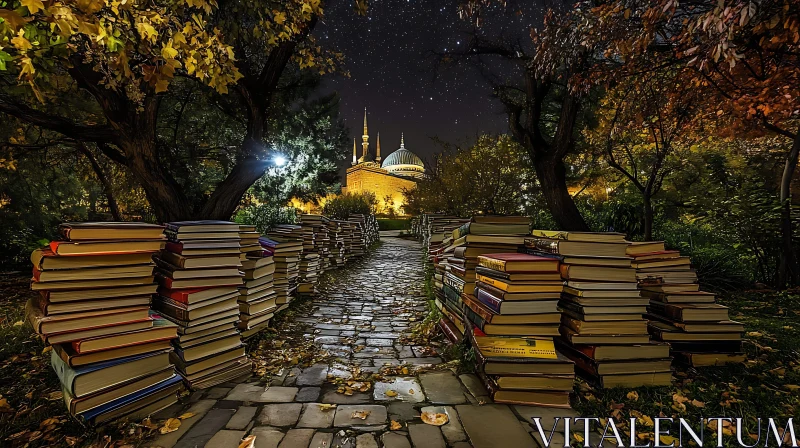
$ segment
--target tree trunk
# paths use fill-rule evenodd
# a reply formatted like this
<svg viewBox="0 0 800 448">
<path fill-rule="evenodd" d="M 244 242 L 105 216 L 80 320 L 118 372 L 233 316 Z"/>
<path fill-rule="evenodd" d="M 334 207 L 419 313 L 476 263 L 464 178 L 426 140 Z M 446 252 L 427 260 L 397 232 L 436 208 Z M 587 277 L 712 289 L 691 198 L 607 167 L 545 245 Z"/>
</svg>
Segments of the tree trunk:
<svg viewBox="0 0 800 448">
<path fill-rule="evenodd" d="M 653 227 L 654 215 L 652 204 L 652 198 L 650 194 L 643 194 L 644 212 L 644 241 L 652 241 L 653 237 L 652 236 Z"/>
<path fill-rule="evenodd" d="M 782 289 L 786 287 L 787 283 L 794 285 L 798 284 L 798 279 L 800 279 L 800 269 L 793 246 L 793 235 L 791 217 L 791 183 L 798 161 L 798 157 L 800 154 L 800 132 L 798 132 L 794 139 L 792 147 L 787 157 L 781 181 L 780 197 L 781 205 L 781 220 L 782 248 L 777 280 L 777 288 Z"/>
<path fill-rule="evenodd" d="M 549 158 L 537 157 L 534 161 L 534 165 L 542 190 L 543 195 L 547 206 L 556 223 L 560 230 L 577 231 L 590 231 L 589 227 L 585 222 L 568 190 L 566 182 L 566 169 L 563 161 Z"/>
<path fill-rule="evenodd" d="M 102 168 L 92 153 L 84 143 L 80 142 L 78 145 L 80 150 L 88 160 L 103 187 L 104 194 L 105 194 L 110 212 L 115 221 L 122 221 L 120 210 L 113 194 L 112 184 L 104 172 Z"/>
</svg>

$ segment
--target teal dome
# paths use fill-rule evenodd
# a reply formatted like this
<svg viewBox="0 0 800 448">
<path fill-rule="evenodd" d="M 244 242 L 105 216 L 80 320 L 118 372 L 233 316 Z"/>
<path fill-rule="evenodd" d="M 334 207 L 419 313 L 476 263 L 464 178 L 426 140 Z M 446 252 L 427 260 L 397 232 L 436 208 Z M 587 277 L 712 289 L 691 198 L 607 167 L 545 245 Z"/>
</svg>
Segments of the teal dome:
<svg viewBox="0 0 800 448">
<path fill-rule="evenodd" d="M 422 167 L 424 166 L 423 161 L 416 155 L 412 152 L 402 147 L 395 151 L 383 160 L 382 165 L 383 168 L 396 165 L 416 165 Z"/>
</svg>

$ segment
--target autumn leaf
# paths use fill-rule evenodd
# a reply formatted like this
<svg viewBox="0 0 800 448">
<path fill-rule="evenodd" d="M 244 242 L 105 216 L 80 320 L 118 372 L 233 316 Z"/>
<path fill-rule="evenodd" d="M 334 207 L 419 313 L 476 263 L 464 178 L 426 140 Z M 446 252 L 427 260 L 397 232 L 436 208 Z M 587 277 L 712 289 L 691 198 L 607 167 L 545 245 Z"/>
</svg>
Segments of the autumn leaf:
<svg viewBox="0 0 800 448">
<path fill-rule="evenodd" d="M 390 426 L 390 430 L 398 430 L 402 428 L 402 424 L 394 420 L 392 420 Z"/>
<path fill-rule="evenodd" d="M 11 407 L 6 398 L 0 398 L 0 413 L 8 413 L 15 412 L 13 408 Z"/>
<path fill-rule="evenodd" d="M 165 421 L 163 428 L 162 426 L 159 433 L 164 434 L 173 432 L 179 429 L 181 425 L 181 421 L 175 418 L 171 418 Z"/>
<path fill-rule="evenodd" d="M 34 14 L 40 10 L 43 10 L 44 8 L 43 2 L 40 0 L 21 0 L 21 5 L 27 7 L 30 13 Z"/>
<path fill-rule="evenodd" d="M 676 392 L 678 393 L 673 394 L 672 398 L 674 402 L 679 403 L 684 403 L 690 400 L 686 397 L 680 394 L 680 392 Z"/>
<path fill-rule="evenodd" d="M 694 399 L 690 402 L 693 406 L 700 408 L 704 408 L 705 407 L 705 403 L 701 401 Z"/>
<path fill-rule="evenodd" d="M 12 45 L 16 48 L 21 52 L 24 52 L 34 47 L 29 40 L 24 37 L 24 30 L 20 29 L 16 37 L 12 38 L 11 41 Z M 23 325 L 23 321 L 19 321 L 13 325 L 15 326 L 19 326 Z"/>
<path fill-rule="evenodd" d="M 661 435 L 660 434 L 659 439 L 663 445 L 670 445 L 677 441 L 677 439 L 671 436 L 667 435 Z"/>
<path fill-rule="evenodd" d="M 387 390 L 385 393 L 386 396 L 391 397 L 395 397 L 399 394 L 396 391 L 392 390 Z"/>
<path fill-rule="evenodd" d="M 186 412 L 178 417 L 178 419 L 183 420 L 188 419 L 196 415 L 195 413 L 191 412 Z"/>
<path fill-rule="evenodd" d="M 322 411 L 328 411 L 332 410 L 336 408 L 336 405 L 334 404 L 318 404 L 319 409 Z"/>
<path fill-rule="evenodd" d="M 256 437 L 255 435 L 251 435 L 244 438 L 239 445 L 238 448 L 253 448 L 254 446 L 255 441 Z"/>
<path fill-rule="evenodd" d="M 424 412 L 421 415 L 422 421 L 427 424 L 437 426 L 441 426 L 448 422 L 449 418 L 446 413 Z"/>
<path fill-rule="evenodd" d="M 632 391 L 627 394 L 627 398 L 630 400 L 634 401 L 638 401 L 639 397 L 638 392 L 634 391 Z"/>
<path fill-rule="evenodd" d="M 354 411 L 351 416 L 351 418 L 356 419 L 366 420 L 366 419 L 371 413 L 371 411 L 359 410 L 361 411 Z"/>
<path fill-rule="evenodd" d="M 578 443 L 582 443 L 584 442 L 584 438 L 581 434 L 577 433 L 573 433 L 573 437 Z"/>
</svg>

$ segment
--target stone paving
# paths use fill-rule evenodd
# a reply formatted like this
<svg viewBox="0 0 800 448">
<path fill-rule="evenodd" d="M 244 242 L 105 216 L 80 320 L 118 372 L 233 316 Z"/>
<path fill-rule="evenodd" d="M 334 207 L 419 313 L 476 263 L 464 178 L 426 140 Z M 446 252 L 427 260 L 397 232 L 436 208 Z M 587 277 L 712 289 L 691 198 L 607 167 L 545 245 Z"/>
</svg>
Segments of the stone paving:
<svg viewBox="0 0 800 448">
<path fill-rule="evenodd" d="M 402 345 L 403 335 L 426 308 L 421 247 L 415 242 L 394 238 L 383 238 L 381 246 L 363 259 L 332 273 L 335 280 L 323 286 L 313 300 L 310 314 L 296 317 L 304 326 L 305 336 L 314 340 L 314 344 L 332 355 L 327 363 L 318 363 L 304 369 L 290 369 L 274 376 L 268 384 L 253 380 L 225 384 L 192 394 L 185 402 L 162 411 L 157 417 L 167 418 L 191 411 L 195 416 L 185 420 L 177 431 L 159 436 L 152 444 L 163 448 L 237 447 L 244 436 L 255 435 L 255 448 L 494 448 L 522 448 L 542 446 L 540 434 L 531 423 L 531 417 L 542 417 L 542 425 L 548 437 L 555 417 L 573 417 L 573 411 L 525 406 L 493 404 L 477 377 L 471 374 L 458 375 L 450 369 L 434 369 L 443 362 L 432 346 Z M 379 372 L 383 366 L 399 366 L 391 370 L 399 375 L 385 375 L 363 392 L 356 384 L 350 395 L 341 393 L 341 382 L 352 376 L 354 365 L 362 372 Z M 449 422 L 439 427 L 423 423 L 419 416 L 427 406 L 434 406 L 448 415 Z M 551 446 L 564 446 L 563 430 L 552 435 Z"/>
</svg>

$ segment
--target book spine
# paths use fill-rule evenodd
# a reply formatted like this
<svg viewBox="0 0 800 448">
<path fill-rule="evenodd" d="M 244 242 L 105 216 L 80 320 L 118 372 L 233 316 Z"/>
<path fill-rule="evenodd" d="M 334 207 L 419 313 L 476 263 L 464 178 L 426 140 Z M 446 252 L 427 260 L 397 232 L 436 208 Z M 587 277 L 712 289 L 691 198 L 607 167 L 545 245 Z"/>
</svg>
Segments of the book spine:
<svg viewBox="0 0 800 448">
<path fill-rule="evenodd" d="M 474 293 L 475 297 L 483 304 L 492 310 L 499 314 L 501 314 L 500 308 L 501 310 L 502 299 L 496 297 L 492 295 L 488 292 L 480 288 L 476 287 Z"/>
<path fill-rule="evenodd" d="M 478 328 L 483 332 L 485 327 L 486 321 L 482 317 L 475 313 L 472 309 L 467 307 L 465 312 L 467 319 L 471 322 Z"/>
<path fill-rule="evenodd" d="M 172 306 L 162 301 L 156 303 L 157 309 L 162 313 L 179 321 L 189 321 L 189 311 L 173 306 Z"/>
<path fill-rule="evenodd" d="M 508 287 L 506 283 L 481 275 L 477 278 L 481 281 L 489 285 L 504 291 L 507 291 Z"/>
<path fill-rule="evenodd" d="M 506 268 L 506 261 L 498 260 L 482 256 L 479 256 L 479 264 L 484 267 L 498 271 L 505 272 Z"/>
<path fill-rule="evenodd" d="M 467 296 L 462 299 L 464 303 L 471 311 L 480 316 L 483 321 L 490 324 L 493 318 L 493 314 L 489 311 L 481 307 L 475 300 L 468 296 Z"/>
</svg>

